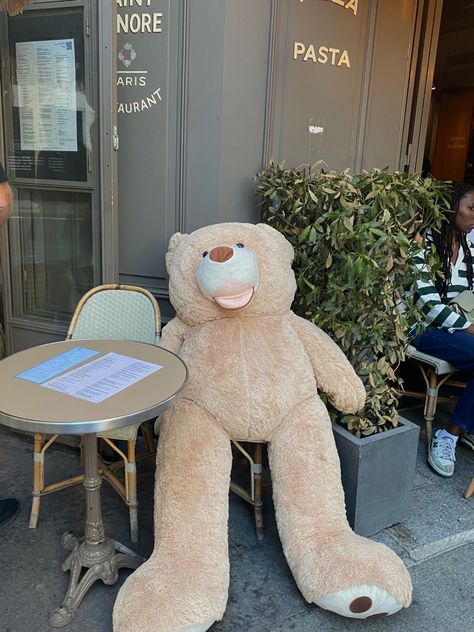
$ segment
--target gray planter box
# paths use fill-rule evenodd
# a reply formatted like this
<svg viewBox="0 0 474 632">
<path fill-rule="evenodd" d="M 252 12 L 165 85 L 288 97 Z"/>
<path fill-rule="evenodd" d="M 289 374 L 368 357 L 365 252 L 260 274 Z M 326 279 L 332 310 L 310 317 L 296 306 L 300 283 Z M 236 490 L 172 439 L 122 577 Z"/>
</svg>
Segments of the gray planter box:
<svg viewBox="0 0 474 632">
<path fill-rule="evenodd" d="M 341 463 L 342 484 L 344 488 L 348 521 L 355 532 L 361 535 L 367 536 L 406 519 L 410 511 L 412 489 L 415 471 L 419 431 L 419 427 L 406 419 L 400 417 L 400 427 L 386 432 L 358 439 L 343 427 L 333 424 L 333 431 Z"/>
</svg>

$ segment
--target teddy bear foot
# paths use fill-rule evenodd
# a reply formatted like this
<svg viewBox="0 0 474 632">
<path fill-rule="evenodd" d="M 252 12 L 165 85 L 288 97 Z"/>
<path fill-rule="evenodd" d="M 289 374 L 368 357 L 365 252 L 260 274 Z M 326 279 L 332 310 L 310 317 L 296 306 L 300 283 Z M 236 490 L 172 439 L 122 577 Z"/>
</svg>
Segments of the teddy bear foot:
<svg viewBox="0 0 474 632">
<path fill-rule="evenodd" d="M 212 620 L 204 623 L 191 625 L 192 626 L 186 626 L 181 628 L 177 627 L 177 628 L 173 627 L 173 632 L 206 632 L 217 620 Z M 135 632 L 139 632 L 149 628 L 137 627 L 136 623 L 133 623 L 134 627 L 132 628 Z"/>
<path fill-rule="evenodd" d="M 204 574 L 195 581 L 193 577 L 186 582 L 182 579 L 184 572 L 179 573 L 180 568 L 175 564 L 173 569 L 164 557 L 158 559 L 153 556 L 126 579 L 118 594 L 113 611 L 113 632 L 205 632 L 218 620 L 222 618 L 227 599 L 227 576 L 214 578 L 215 582 L 205 583 L 211 574 Z"/>
<path fill-rule="evenodd" d="M 393 614 L 400 610 L 404 606 L 391 595 L 385 591 L 375 586 L 361 585 L 340 591 L 315 600 L 316 605 L 322 608 L 336 613 L 345 617 L 363 619 L 369 619 L 382 617 Z"/>
<path fill-rule="evenodd" d="M 201 624 L 198 624 L 187 627 L 180 630 L 179 632 L 206 632 L 215 622 L 216 621 L 212 621 Z"/>
</svg>

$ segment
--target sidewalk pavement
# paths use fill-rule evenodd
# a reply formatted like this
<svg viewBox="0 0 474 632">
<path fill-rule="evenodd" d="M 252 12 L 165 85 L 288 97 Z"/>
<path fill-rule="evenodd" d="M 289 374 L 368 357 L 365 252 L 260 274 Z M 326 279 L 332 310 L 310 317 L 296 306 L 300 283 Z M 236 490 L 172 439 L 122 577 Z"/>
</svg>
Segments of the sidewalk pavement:
<svg viewBox="0 0 474 632">
<path fill-rule="evenodd" d="M 362 621 L 345 619 L 306 603 L 296 587 L 283 555 L 277 533 L 269 489 L 264 494 L 264 514 L 265 540 L 260 545 L 255 537 L 252 513 L 243 501 L 231 494 L 229 530 L 231 577 L 228 607 L 224 619 L 212 627 L 212 632 L 347 632 L 463 632 L 474 628 L 474 497 L 463 499 L 463 492 L 474 472 L 474 453 L 465 447 L 458 448 L 456 472 L 452 479 L 443 479 L 432 472 L 426 464 L 426 447 L 423 433 L 420 441 L 411 515 L 407 521 L 376 534 L 373 538 L 388 545 L 401 556 L 409 568 L 414 586 L 413 604 L 410 608 L 385 619 Z M 5 632 L 50 632 L 48 613 L 62 602 L 69 575 L 60 570 L 66 553 L 59 542 L 66 529 L 82 534 L 84 517 L 83 490 L 79 485 L 42 498 L 38 529 L 28 529 L 32 479 L 32 442 L 0 426 L 0 496 L 17 496 L 21 503 L 21 510 L 14 524 L 0 531 L 0 631 Z M 105 586 L 99 580 L 87 594 L 74 621 L 64 629 L 68 632 L 112 632 L 111 615 L 116 593 L 129 572 L 121 569 L 119 582 L 114 586 Z M 153 464 L 143 462 L 139 468 L 139 513 L 140 541 L 133 548 L 146 558 L 152 551 Z M 102 488 L 103 513 L 107 534 L 129 546 L 128 511 L 113 490 L 105 482 Z M 78 470 L 78 459 L 64 448 L 50 451 L 46 460 L 48 481 L 74 475 Z M 404 410 L 404 416 L 421 424 L 420 408 Z"/>
</svg>

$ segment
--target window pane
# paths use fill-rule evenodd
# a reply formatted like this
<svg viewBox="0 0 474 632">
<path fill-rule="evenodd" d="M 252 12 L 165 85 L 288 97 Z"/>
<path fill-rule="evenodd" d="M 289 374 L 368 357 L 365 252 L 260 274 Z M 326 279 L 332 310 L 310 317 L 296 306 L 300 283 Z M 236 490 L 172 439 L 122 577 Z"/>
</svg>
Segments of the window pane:
<svg viewBox="0 0 474 632">
<path fill-rule="evenodd" d="M 22 188 L 17 191 L 14 214 L 9 225 L 12 282 L 13 286 L 13 315 L 17 317 L 29 317 L 50 322 L 68 322 L 81 295 L 93 286 L 93 250 L 91 198 L 90 194 L 65 191 L 45 191 Z"/>
<path fill-rule="evenodd" d="M 14 141 L 6 159 L 10 175 L 21 178 L 86 182 L 88 178 L 87 163 L 87 151 L 91 151 L 91 128 L 94 118 L 94 112 L 85 94 L 85 59 L 83 13 L 82 7 L 76 7 L 64 12 L 30 11 L 9 20 L 9 42 L 12 106 L 12 116 Z"/>
</svg>

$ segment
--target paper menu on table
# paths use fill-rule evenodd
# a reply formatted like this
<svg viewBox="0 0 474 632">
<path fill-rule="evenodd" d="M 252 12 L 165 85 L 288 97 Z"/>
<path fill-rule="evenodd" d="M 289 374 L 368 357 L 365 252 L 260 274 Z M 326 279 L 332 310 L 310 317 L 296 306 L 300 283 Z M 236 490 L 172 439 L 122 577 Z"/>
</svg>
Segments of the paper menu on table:
<svg viewBox="0 0 474 632">
<path fill-rule="evenodd" d="M 33 383 L 42 384 L 54 378 L 69 369 L 89 359 L 95 355 L 99 355 L 99 351 L 78 346 L 70 349 L 16 375 L 16 377 Z"/>
<path fill-rule="evenodd" d="M 58 377 L 43 383 L 42 386 L 93 403 L 99 403 L 116 394 L 146 377 L 163 368 L 161 365 L 116 353 L 110 352 L 99 358 L 91 361 Z"/>
</svg>

